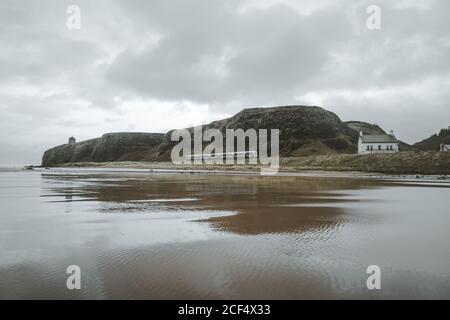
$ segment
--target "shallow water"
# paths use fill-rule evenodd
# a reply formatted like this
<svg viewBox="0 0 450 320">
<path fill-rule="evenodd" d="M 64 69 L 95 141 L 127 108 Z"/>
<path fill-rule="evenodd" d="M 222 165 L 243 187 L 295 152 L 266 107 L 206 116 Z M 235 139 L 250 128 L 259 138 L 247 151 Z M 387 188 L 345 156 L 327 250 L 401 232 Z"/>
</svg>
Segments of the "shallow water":
<svg viewBox="0 0 450 320">
<path fill-rule="evenodd" d="M 192 299 L 196 298 L 281 299 L 321 298 L 344 299 L 450 298 L 450 212 L 449 208 L 450 184 L 443 182 L 424 183 L 336 177 L 267 177 L 244 175 L 209 175 L 205 174 L 116 172 L 48 172 L 20 171 L 0 172 L 0 298 L 47 298 Z M 81 269 L 82 290 L 66 289 L 66 267 L 77 264 Z M 381 290 L 368 290 L 366 269 L 370 264 L 381 267 Z"/>
</svg>

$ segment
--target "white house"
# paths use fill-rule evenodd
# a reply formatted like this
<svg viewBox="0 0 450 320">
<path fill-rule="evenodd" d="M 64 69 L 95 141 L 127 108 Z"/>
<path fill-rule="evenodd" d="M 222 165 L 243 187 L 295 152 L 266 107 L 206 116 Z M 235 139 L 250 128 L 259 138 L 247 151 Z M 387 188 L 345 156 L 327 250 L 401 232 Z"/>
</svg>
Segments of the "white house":
<svg viewBox="0 0 450 320">
<path fill-rule="evenodd" d="M 399 145 L 398 141 L 395 136 L 393 131 L 391 131 L 390 134 L 378 135 L 364 135 L 362 131 L 360 134 L 358 144 L 358 154 L 388 153 L 395 153 L 399 152 Z"/>
<path fill-rule="evenodd" d="M 450 144 L 441 144 L 440 147 L 440 151 L 443 152 L 449 152 L 450 150 Z"/>
</svg>

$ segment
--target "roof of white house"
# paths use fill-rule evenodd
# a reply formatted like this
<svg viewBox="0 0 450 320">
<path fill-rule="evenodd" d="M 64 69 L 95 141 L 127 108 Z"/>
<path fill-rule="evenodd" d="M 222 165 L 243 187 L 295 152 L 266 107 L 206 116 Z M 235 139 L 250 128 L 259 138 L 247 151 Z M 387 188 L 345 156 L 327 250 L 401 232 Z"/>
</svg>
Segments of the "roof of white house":
<svg viewBox="0 0 450 320">
<path fill-rule="evenodd" d="M 362 143 L 396 143 L 398 142 L 394 135 L 384 135 L 363 135 L 361 136 L 362 140 Z"/>
</svg>

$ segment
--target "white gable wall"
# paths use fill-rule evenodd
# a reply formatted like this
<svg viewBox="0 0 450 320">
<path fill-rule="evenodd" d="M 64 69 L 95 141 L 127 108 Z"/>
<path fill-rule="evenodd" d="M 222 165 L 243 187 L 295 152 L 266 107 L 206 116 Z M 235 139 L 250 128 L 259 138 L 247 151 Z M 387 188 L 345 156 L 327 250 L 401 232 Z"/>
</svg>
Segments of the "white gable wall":
<svg viewBox="0 0 450 320">
<path fill-rule="evenodd" d="M 399 144 L 397 143 L 363 143 L 361 137 L 358 142 L 358 153 L 361 154 L 385 153 L 395 153 L 399 152 Z M 379 146 L 381 146 L 381 150 L 379 150 Z M 389 150 L 391 146 L 393 150 Z"/>
</svg>

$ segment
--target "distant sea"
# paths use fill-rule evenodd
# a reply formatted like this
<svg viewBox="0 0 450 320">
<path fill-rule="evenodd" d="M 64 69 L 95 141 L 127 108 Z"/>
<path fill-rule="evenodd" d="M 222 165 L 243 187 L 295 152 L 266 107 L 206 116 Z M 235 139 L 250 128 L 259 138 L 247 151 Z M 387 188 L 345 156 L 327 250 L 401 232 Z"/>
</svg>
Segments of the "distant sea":
<svg viewBox="0 0 450 320">
<path fill-rule="evenodd" d="M 23 166 L 0 166 L 0 172 L 16 172 L 21 171 L 23 170 Z"/>
</svg>

